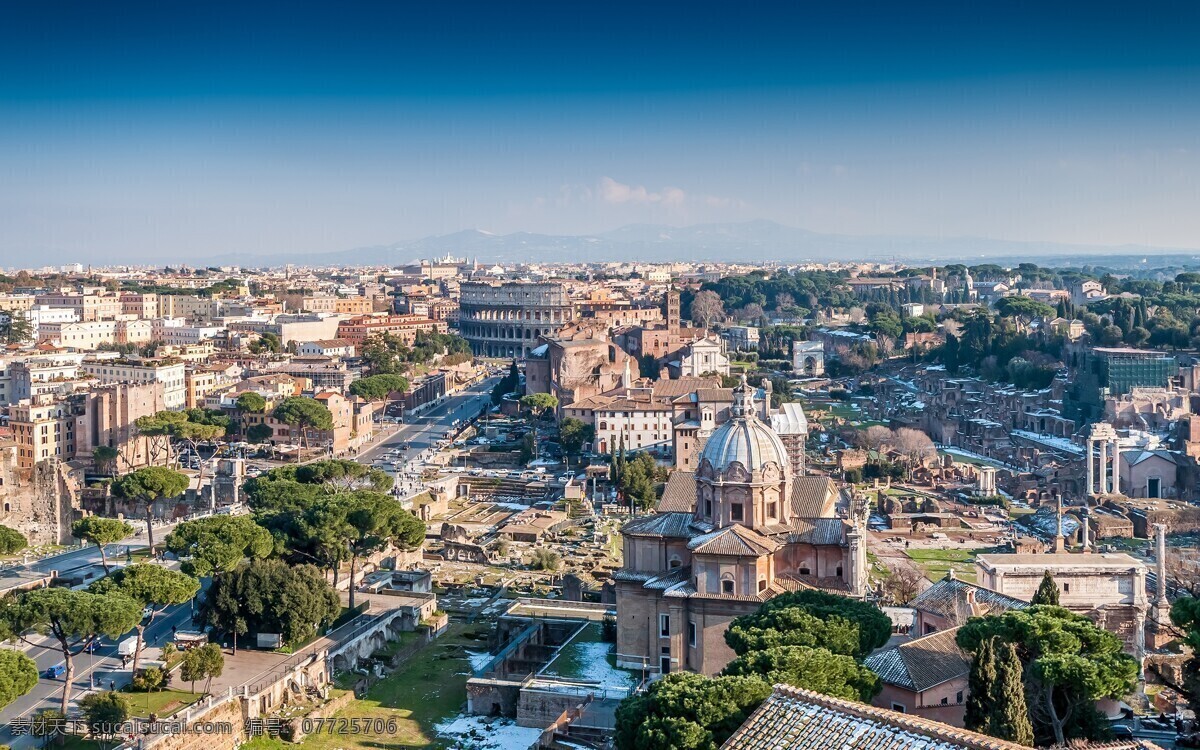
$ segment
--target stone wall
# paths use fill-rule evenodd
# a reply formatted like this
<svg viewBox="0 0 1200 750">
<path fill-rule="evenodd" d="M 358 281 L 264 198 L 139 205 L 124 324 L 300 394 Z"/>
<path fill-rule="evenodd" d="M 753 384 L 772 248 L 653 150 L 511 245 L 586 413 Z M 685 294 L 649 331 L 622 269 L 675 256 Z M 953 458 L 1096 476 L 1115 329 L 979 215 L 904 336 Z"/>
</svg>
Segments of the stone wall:
<svg viewBox="0 0 1200 750">
<path fill-rule="evenodd" d="M 234 750 L 248 739 L 243 711 L 243 701 L 238 697 L 221 704 L 194 720 L 187 723 L 188 732 L 162 735 L 144 744 L 156 750 Z M 223 726 L 229 729 L 224 732 Z"/>
<path fill-rule="evenodd" d="M 0 523 L 18 531 L 33 545 L 71 543 L 70 528 L 75 516 L 82 479 L 82 470 L 73 469 L 69 464 L 58 462 L 44 462 L 37 464 L 32 471 L 18 470 L 16 463 L 16 445 L 0 447 Z"/>
</svg>

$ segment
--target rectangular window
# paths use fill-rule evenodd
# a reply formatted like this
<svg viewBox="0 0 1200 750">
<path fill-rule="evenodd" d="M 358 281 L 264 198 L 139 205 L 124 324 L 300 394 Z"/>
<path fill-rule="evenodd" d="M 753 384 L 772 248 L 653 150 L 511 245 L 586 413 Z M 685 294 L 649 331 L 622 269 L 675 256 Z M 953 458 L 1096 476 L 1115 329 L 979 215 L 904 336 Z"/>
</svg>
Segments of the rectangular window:
<svg viewBox="0 0 1200 750">
<path fill-rule="evenodd" d="M 730 506 L 731 520 L 736 521 L 740 521 L 744 518 L 742 505 L 739 503 L 735 503 Z"/>
<path fill-rule="evenodd" d="M 964 695 L 964 691 L 958 691 L 956 695 L 956 703 L 960 704 L 963 703 Z"/>
<path fill-rule="evenodd" d="M 670 615 L 666 614 L 660 614 L 659 618 L 660 632 L 660 637 L 670 637 Z"/>
<path fill-rule="evenodd" d="M 901 713 L 905 713 L 906 711 L 905 705 L 893 702 L 891 705 L 891 710 Z"/>
<path fill-rule="evenodd" d="M 767 516 L 774 521 L 777 517 L 777 506 L 775 502 L 771 502 L 767 504 Z"/>
<path fill-rule="evenodd" d="M 1068 583 L 1064 583 L 1063 586 L 1063 593 L 1070 593 L 1070 584 Z"/>
<path fill-rule="evenodd" d="M 688 641 L 690 646 L 694 648 L 697 644 L 697 627 L 694 621 L 689 621 L 688 626 Z"/>
</svg>

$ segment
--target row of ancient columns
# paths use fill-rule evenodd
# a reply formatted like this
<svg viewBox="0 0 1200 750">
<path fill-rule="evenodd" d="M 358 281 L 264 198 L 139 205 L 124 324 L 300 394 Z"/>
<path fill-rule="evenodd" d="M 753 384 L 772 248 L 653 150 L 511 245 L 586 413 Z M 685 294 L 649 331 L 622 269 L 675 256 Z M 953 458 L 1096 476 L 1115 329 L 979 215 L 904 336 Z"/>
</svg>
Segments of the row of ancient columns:
<svg viewBox="0 0 1200 750">
<path fill-rule="evenodd" d="M 1119 446 L 1115 433 L 1111 437 L 1106 435 L 1088 437 L 1085 457 L 1086 465 L 1086 481 L 1085 496 L 1112 494 L 1119 492 Z"/>
</svg>

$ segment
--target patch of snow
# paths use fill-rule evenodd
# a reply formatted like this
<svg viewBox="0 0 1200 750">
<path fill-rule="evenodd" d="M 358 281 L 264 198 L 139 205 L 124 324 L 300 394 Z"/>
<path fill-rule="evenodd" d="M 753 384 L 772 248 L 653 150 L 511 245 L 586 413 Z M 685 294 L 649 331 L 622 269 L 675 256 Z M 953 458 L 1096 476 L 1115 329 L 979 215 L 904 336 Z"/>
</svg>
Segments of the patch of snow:
<svg viewBox="0 0 1200 750">
<path fill-rule="evenodd" d="M 459 716 L 450 721 L 435 725 L 437 735 L 452 742 L 451 747 L 461 750 L 506 750 L 529 747 L 538 741 L 542 733 L 542 729 L 519 727 L 513 719 L 476 716 Z"/>
<path fill-rule="evenodd" d="M 494 507 L 509 510 L 528 510 L 531 506 L 526 504 L 511 502 L 491 502 L 490 504 Z"/>
<path fill-rule="evenodd" d="M 467 650 L 467 655 L 471 668 L 472 672 L 477 671 L 488 664 L 495 656 L 487 652 L 480 652 Z"/>
<path fill-rule="evenodd" d="M 601 642 L 582 642 L 578 641 L 564 646 L 558 657 L 562 658 L 568 650 L 572 650 L 574 659 L 582 668 L 574 675 L 557 675 L 571 679 L 597 683 L 606 690 L 631 690 L 637 683 L 633 673 L 613 666 L 608 659 L 613 644 Z M 558 659 L 548 665 L 542 674 L 546 676 L 553 676 L 557 674 L 555 666 Z"/>
<path fill-rule="evenodd" d="M 1069 439 L 1058 436 L 1046 435 L 1018 429 L 1014 429 L 1011 434 L 1049 446 L 1062 451 L 1078 455 L 1082 455 L 1086 450 Z"/>
</svg>

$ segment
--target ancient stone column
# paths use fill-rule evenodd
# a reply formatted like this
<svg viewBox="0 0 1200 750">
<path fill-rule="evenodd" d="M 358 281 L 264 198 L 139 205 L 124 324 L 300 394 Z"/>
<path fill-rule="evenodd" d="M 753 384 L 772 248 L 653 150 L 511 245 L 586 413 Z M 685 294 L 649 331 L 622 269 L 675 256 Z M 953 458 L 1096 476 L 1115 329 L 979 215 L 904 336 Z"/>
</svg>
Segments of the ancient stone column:
<svg viewBox="0 0 1200 750">
<path fill-rule="evenodd" d="M 1108 490 L 1108 458 L 1107 441 L 1103 441 L 1099 443 L 1099 452 L 1100 456 L 1099 463 L 1100 494 L 1107 494 Z"/>
<path fill-rule="evenodd" d="M 1156 548 L 1156 602 L 1165 602 L 1167 595 L 1166 551 L 1165 524 L 1157 523 L 1154 525 Z"/>
<path fill-rule="evenodd" d="M 1086 483 L 1085 495 L 1089 496 L 1095 493 L 1095 479 L 1094 475 L 1095 471 L 1095 442 L 1089 437 L 1086 442 L 1086 451 L 1085 456 L 1087 485 Z"/>
</svg>

